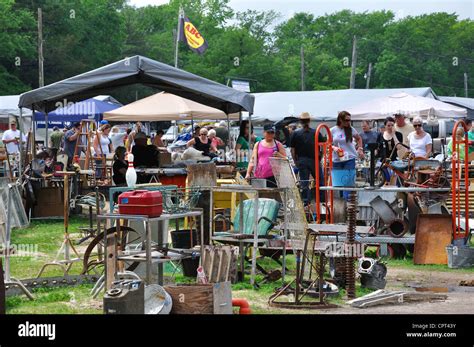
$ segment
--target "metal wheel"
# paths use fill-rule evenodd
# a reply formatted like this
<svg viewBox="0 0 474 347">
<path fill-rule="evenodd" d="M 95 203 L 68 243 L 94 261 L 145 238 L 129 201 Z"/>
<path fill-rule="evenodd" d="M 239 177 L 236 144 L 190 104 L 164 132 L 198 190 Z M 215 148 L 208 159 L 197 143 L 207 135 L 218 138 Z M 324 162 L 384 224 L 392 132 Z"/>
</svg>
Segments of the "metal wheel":
<svg viewBox="0 0 474 347">
<path fill-rule="evenodd" d="M 85 252 L 83 258 L 83 267 L 82 274 L 87 274 L 93 272 L 96 274 L 102 274 L 104 262 L 102 251 L 103 248 L 104 232 L 102 232 L 92 239 Z M 117 246 L 119 250 L 125 250 L 127 246 L 134 244 L 142 238 L 137 231 L 132 228 L 124 226 L 120 226 L 120 234 L 117 238 Z M 140 262 L 125 262 L 127 272 L 128 271 L 132 271 L 137 268 Z M 106 230 L 107 235 L 112 234 L 117 232 L 116 227 L 112 227 Z M 142 249 L 144 249 L 144 245 L 142 243 Z"/>
<path fill-rule="evenodd" d="M 378 187 L 382 187 L 386 182 L 386 179 L 383 171 L 381 166 L 375 173 L 374 178 L 374 186 Z"/>
</svg>

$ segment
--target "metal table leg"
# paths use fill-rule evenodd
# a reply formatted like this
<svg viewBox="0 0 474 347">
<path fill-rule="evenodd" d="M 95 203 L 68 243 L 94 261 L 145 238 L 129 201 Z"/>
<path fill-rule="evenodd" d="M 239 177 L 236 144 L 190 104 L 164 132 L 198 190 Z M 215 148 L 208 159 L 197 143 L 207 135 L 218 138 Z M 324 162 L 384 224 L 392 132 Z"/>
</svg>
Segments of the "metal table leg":
<svg viewBox="0 0 474 347">
<path fill-rule="evenodd" d="M 282 283 L 285 283 L 286 267 L 286 242 L 288 234 L 287 235 L 288 229 L 287 230 L 288 225 L 287 214 L 288 203 L 287 198 L 288 200 L 287 189 L 285 189 L 284 192 L 284 219 L 283 240 L 282 261 Z"/>
<path fill-rule="evenodd" d="M 146 225 L 146 275 L 146 280 L 147 284 L 151 284 L 151 266 L 152 262 L 151 253 L 151 229 L 150 224 L 147 220 Z"/>
<path fill-rule="evenodd" d="M 256 260 L 258 245 L 258 217 L 259 205 L 258 207 L 259 199 L 259 195 L 258 190 L 256 193 L 255 191 L 254 204 L 254 215 L 253 236 L 253 240 L 252 259 L 251 280 L 250 282 L 253 287 L 255 285 L 256 265 Z"/>
</svg>

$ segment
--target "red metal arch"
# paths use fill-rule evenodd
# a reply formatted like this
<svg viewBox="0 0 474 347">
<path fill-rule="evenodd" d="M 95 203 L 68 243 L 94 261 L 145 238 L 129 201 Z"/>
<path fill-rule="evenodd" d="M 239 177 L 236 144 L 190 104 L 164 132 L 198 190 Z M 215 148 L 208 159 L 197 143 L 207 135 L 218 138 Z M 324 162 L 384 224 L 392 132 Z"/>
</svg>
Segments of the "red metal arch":
<svg viewBox="0 0 474 347">
<path fill-rule="evenodd" d="M 469 226 L 469 169 L 468 148 L 469 144 L 467 127 L 464 121 L 460 120 L 455 123 L 452 134 L 452 195 L 452 216 L 453 240 L 464 238 L 468 236 L 470 231 Z M 461 228 L 461 197 L 464 193 L 465 201 L 465 227 L 463 231 Z M 458 143 L 456 136 L 458 126 L 462 126 L 465 133 L 464 140 Z M 464 144 L 464 168 L 462 166 L 459 149 L 461 144 Z M 464 192 L 461 191 L 462 171 L 464 169 Z"/>
</svg>

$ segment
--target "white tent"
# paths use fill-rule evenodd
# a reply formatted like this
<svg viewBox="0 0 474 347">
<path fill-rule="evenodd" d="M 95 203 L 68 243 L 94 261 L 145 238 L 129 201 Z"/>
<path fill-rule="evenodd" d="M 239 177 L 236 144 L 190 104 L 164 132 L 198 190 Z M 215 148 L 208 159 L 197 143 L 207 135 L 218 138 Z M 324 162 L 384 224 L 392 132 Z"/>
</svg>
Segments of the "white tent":
<svg viewBox="0 0 474 347">
<path fill-rule="evenodd" d="M 111 121 L 160 121 L 183 120 L 222 120 L 227 119 L 227 115 L 221 110 L 204 105 L 196 102 L 170 93 L 161 92 L 140 100 L 139 100 L 117 109 L 110 111 L 104 113 L 104 119 Z"/>
<path fill-rule="evenodd" d="M 19 95 L 10 95 L 6 96 L 0 96 L 0 119 L 4 120 L 4 122 L 9 122 L 9 118 L 15 118 L 19 117 L 20 113 L 18 106 L 19 101 L 20 97 Z M 32 111 L 28 109 L 23 109 L 23 124 L 20 125 L 25 132 L 27 132 L 31 129 Z"/>
<path fill-rule="evenodd" d="M 437 98 L 431 88 L 427 87 L 421 88 L 405 88 L 383 89 L 352 89 L 334 90 L 314 91 L 282 92 L 254 93 L 255 99 L 254 112 L 252 115 L 252 121 L 262 121 L 267 120 L 275 122 L 289 116 L 298 116 L 303 112 L 308 112 L 312 115 L 312 119 L 321 121 L 326 120 L 335 120 L 339 112 L 344 110 L 351 106 L 379 97 L 389 96 L 396 93 L 405 92 L 413 95 L 422 96 L 428 98 Z M 243 113 L 245 118 L 249 116 L 244 112 Z"/>
<path fill-rule="evenodd" d="M 450 118 L 461 118 L 466 117 L 467 113 L 466 109 L 442 102 L 434 99 L 407 94 L 402 92 L 388 96 L 374 99 L 366 102 L 348 107 L 347 110 L 351 115 L 353 120 L 376 120 L 383 119 L 394 114 L 399 113 L 412 117 L 416 116 L 427 117 Z"/>
<path fill-rule="evenodd" d="M 467 114 L 468 118 L 473 119 L 474 119 L 474 98 L 459 97 L 439 96 L 439 100 L 459 107 L 463 107 L 467 109 Z"/>
</svg>

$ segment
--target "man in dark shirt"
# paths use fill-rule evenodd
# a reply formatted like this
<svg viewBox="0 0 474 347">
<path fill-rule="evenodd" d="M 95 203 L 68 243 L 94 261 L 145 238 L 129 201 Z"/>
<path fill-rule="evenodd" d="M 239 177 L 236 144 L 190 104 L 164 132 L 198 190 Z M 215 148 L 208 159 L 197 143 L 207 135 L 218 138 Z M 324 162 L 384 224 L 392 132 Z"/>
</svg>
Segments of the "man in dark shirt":
<svg viewBox="0 0 474 347">
<path fill-rule="evenodd" d="M 302 189 L 302 199 L 305 204 L 310 204 L 312 197 L 312 193 L 309 188 L 309 178 L 310 174 L 314 179 L 316 178 L 315 169 L 315 129 L 310 127 L 310 116 L 308 112 L 303 112 L 300 117 L 300 121 L 303 127 L 293 132 L 291 138 L 291 152 L 295 163 L 299 171 L 300 185 Z M 319 186 L 323 185 L 323 172 L 320 165 L 320 178 Z M 324 142 L 326 139 L 320 133 L 318 138 L 320 142 Z M 322 202 L 324 196 L 323 191 L 320 195 Z M 321 159 L 321 150 L 318 157 Z"/>
<path fill-rule="evenodd" d="M 134 168 L 142 167 L 151 168 L 159 166 L 158 155 L 158 150 L 156 146 L 152 145 L 147 145 L 147 138 L 146 134 L 142 132 L 139 132 L 135 135 L 134 140 L 135 144 L 132 149 L 132 153 L 134 156 Z"/>
<path fill-rule="evenodd" d="M 363 122 L 362 120 L 362 131 L 360 135 L 362 139 L 364 149 L 365 149 L 367 144 L 372 143 L 377 143 L 379 134 L 375 131 L 371 129 L 369 121 L 364 120 Z"/>
<path fill-rule="evenodd" d="M 68 157 L 68 166 L 72 164 L 74 158 L 73 158 L 77 141 L 78 136 L 79 138 L 80 132 L 80 127 L 81 127 L 79 122 L 75 123 L 74 123 L 73 127 L 65 133 L 64 138 L 64 150 Z M 77 154 L 80 155 L 80 152 Z"/>
</svg>

